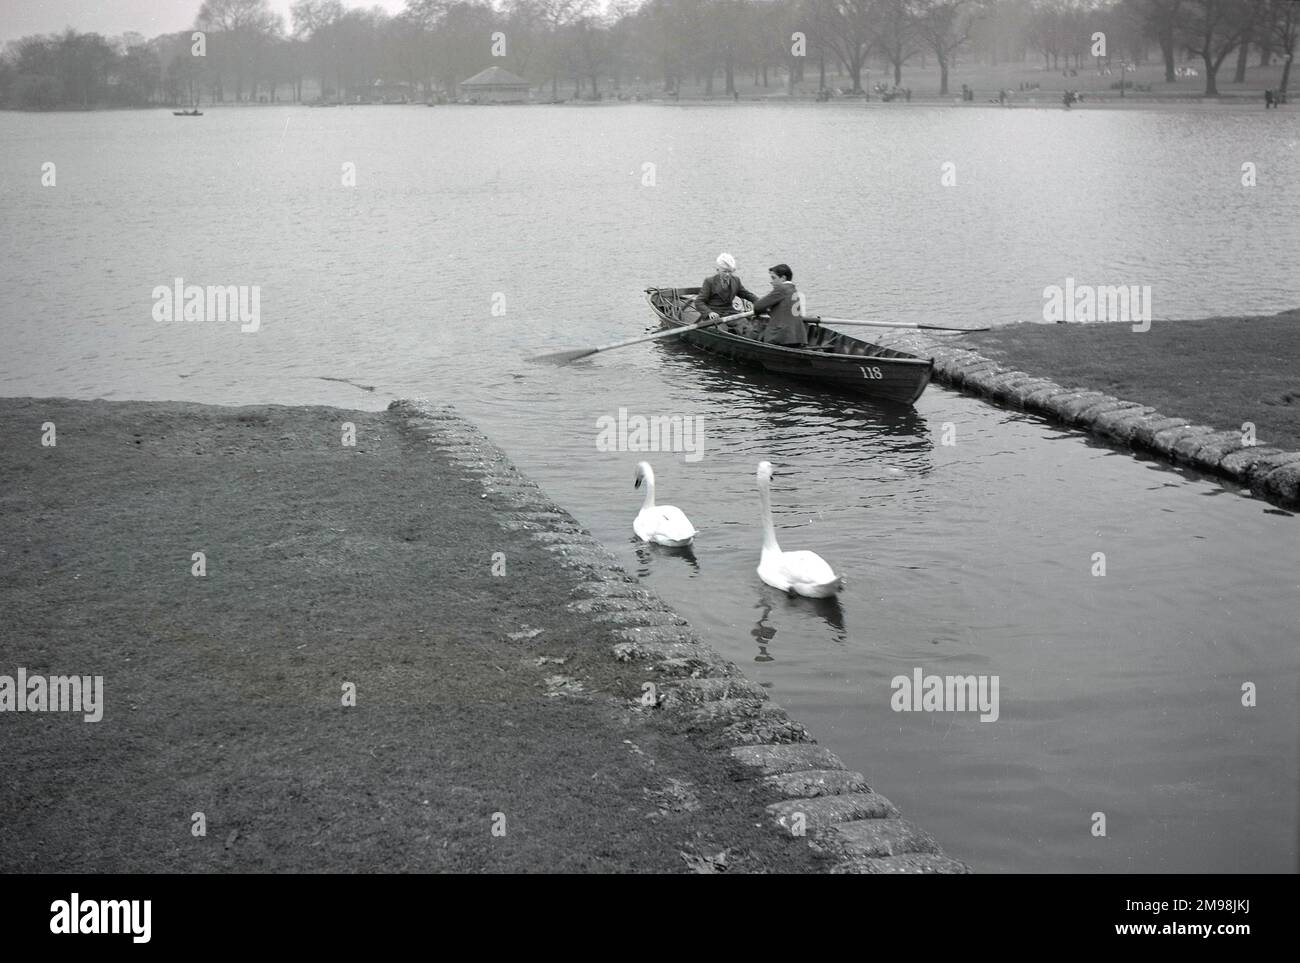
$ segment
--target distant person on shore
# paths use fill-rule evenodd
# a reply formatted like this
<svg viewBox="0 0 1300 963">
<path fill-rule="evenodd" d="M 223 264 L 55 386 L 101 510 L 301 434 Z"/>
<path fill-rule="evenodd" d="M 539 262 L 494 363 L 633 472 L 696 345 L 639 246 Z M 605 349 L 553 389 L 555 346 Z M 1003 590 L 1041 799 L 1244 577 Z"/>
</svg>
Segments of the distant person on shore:
<svg viewBox="0 0 1300 963">
<path fill-rule="evenodd" d="M 750 302 L 757 302 L 758 296 L 747 290 L 736 274 L 736 261 L 730 254 L 724 252 L 715 260 L 716 272 L 704 280 L 692 307 L 694 318 L 682 318 L 690 324 L 706 318 L 711 319 L 738 313 L 733 306 L 734 299 L 738 296 Z"/>
<path fill-rule="evenodd" d="M 754 336 L 762 342 L 789 347 L 805 347 L 807 343 L 807 327 L 796 309 L 797 290 L 793 282 L 792 271 L 788 265 L 781 263 L 769 268 L 769 277 L 773 286 L 772 291 L 754 302 Z M 761 321 L 758 315 L 766 312 L 769 316 Z"/>
<path fill-rule="evenodd" d="M 1267 88 L 1264 92 L 1266 110 L 1274 107 L 1276 104 L 1273 91 Z"/>
</svg>

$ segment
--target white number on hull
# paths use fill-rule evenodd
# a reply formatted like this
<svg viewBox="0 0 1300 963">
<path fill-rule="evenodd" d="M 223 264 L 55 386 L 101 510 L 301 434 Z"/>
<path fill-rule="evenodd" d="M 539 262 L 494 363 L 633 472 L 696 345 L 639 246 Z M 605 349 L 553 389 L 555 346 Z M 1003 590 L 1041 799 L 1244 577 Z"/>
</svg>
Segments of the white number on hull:
<svg viewBox="0 0 1300 963">
<path fill-rule="evenodd" d="M 864 379 L 871 380 L 875 380 L 884 378 L 879 367 L 874 366 L 868 367 L 859 365 L 860 369 L 863 373 Z"/>
</svg>

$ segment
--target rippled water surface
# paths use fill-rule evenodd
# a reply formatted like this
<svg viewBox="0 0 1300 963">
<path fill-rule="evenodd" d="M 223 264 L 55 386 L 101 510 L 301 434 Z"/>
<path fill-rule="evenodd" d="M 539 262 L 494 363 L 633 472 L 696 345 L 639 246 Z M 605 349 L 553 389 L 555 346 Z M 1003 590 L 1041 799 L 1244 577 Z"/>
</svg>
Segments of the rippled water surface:
<svg viewBox="0 0 1300 963">
<path fill-rule="evenodd" d="M 789 261 L 815 310 L 843 315 L 961 323 L 1036 320 L 1049 283 L 1151 284 L 1157 318 L 1277 311 L 1300 303 L 1296 272 L 1258 269 L 1300 244 L 1300 145 L 1293 121 L 1274 112 L 877 109 L 803 105 L 736 107 L 226 109 L 191 121 L 163 112 L 0 116 L 0 331 L 3 394 L 378 406 L 408 394 L 452 400 L 722 650 L 953 853 L 984 871 L 1290 871 L 1296 869 L 1299 534 L 1295 517 L 1197 476 L 1112 450 L 1038 420 L 932 386 L 913 409 L 878 407 L 735 369 L 662 341 L 562 368 L 522 363 L 538 350 L 612 341 L 647 329 L 644 285 L 699 283 L 719 249 L 732 250 L 753 288 L 770 262 Z M 701 532 L 692 553 L 650 550 L 632 541 L 634 453 L 597 450 L 597 418 L 628 413 L 702 418 L 704 457 L 652 453 L 662 499 L 685 508 Z M 755 576 L 759 537 L 753 466 L 763 457 L 777 464 L 774 497 L 783 547 L 816 549 L 847 577 L 837 605 L 786 599 Z M 178 276 L 191 283 L 260 285 L 263 329 L 152 321 L 151 289 Z M 1001 718 L 890 710 L 890 679 L 920 666 L 926 673 L 998 676 Z M 1260 187 L 1241 187 L 1241 163 L 1256 164 Z M 1258 707 L 1241 707 L 1242 683 L 1258 685 Z M 56 164 L 57 187 L 40 187 L 41 164 Z M 1093 813 L 1106 813 L 1107 837 L 1090 835 Z M 957 186 L 939 186 L 943 163 L 956 165 Z M 1092 576 L 1095 552 L 1106 553 L 1106 577 Z M 356 188 L 340 184 L 346 163 L 356 165 Z"/>
</svg>

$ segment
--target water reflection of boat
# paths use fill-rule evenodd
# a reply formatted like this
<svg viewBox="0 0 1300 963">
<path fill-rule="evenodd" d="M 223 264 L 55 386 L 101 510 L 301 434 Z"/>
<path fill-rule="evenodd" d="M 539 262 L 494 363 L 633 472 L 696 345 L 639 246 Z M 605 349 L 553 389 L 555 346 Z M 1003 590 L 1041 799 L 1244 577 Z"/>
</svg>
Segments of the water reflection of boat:
<svg viewBox="0 0 1300 963">
<path fill-rule="evenodd" d="M 910 405 L 923 393 L 932 376 L 933 361 L 846 335 L 814 324 L 809 326 L 809 347 L 793 348 L 761 342 L 720 328 L 706 328 L 683 334 L 682 339 L 697 348 L 742 362 L 759 365 L 768 371 L 817 382 L 822 385 L 887 401 Z M 664 325 L 683 327 L 689 322 L 682 315 L 700 288 L 649 288 L 646 293 L 650 304 Z"/>
<path fill-rule="evenodd" d="M 769 374 L 764 370 L 749 366 L 721 367 L 676 337 L 655 342 L 655 350 L 697 390 L 715 397 L 735 416 L 750 406 L 763 413 L 763 423 L 768 433 L 752 451 L 756 457 L 767 457 L 779 451 L 767 446 L 772 431 L 801 430 L 815 423 L 824 439 L 827 432 L 847 432 L 841 443 L 852 444 L 863 440 L 864 433 L 876 439 L 888 439 L 889 457 L 903 457 L 930 452 L 934 443 L 928 420 L 916 408 L 823 388 L 804 380 Z M 748 432 L 753 424 L 742 417 L 711 421 L 710 429 L 716 442 L 725 436 L 755 440 Z M 781 458 L 799 451 L 781 450 Z M 831 397 L 843 403 L 832 405 L 827 403 Z M 742 449 L 751 451 L 749 442 L 742 442 Z"/>
</svg>

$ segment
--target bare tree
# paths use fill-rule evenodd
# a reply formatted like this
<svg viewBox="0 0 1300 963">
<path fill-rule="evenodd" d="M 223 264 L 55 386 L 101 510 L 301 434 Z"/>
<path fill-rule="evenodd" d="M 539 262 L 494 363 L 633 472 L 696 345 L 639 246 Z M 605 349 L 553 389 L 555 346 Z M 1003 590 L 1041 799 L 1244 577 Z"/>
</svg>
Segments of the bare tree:
<svg viewBox="0 0 1300 963">
<path fill-rule="evenodd" d="M 951 56 L 969 41 L 973 27 L 988 5 L 981 0 L 914 0 L 915 23 L 918 36 L 934 53 L 940 69 L 940 96 L 946 96 L 949 92 L 949 75 Z"/>
<path fill-rule="evenodd" d="M 878 0 L 875 35 L 875 45 L 893 69 L 893 82 L 896 87 L 901 83 L 901 73 L 904 63 L 921 51 L 916 19 L 912 9 L 912 0 Z"/>
<path fill-rule="evenodd" d="M 1239 84 L 1244 83 L 1250 46 L 1255 42 L 1260 34 L 1266 35 L 1269 31 L 1268 18 L 1270 14 L 1268 0 L 1247 0 L 1246 25 L 1238 49 L 1233 82 Z"/>
<path fill-rule="evenodd" d="M 243 87 L 245 79 L 252 79 L 252 92 L 255 98 L 259 69 L 267 46 L 284 31 L 282 18 L 270 10 L 266 0 L 204 0 L 196 18 L 196 29 L 217 34 L 212 40 L 210 54 L 216 56 L 222 65 L 231 68 L 235 78 L 235 98 L 237 102 L 243 99 Z"/>
<path fill-rule="evenodd" d="M 1205 97 L 1219 96 L 1216 78 L 1221 65 L 1242 40 L 1249 27 L 1251 15 L 1251 0 L 1187 0 L 1178 33 L 1189 51 L 1201 57 L 1205 71 Z"/>
<path fill-rule="evenodd" d="M 849 75 L 854 93 L 862 93 L 861 75 L 876 35 L 878 0 L 815 0 L 814 7 L 818 36 L 827 49 L 832 51 Z"/>
<path fill-rule="evenodd" d="M 1284 100 L 1289 100 L 1287 93 L 1292 65 L 1297 44 L 1297 36 L 1300 31 L 1300 4 L 1290 0 L 1270 0 L 1269 5 L 1270 40 L 1273 48 L 1283 59 L 1283 69 L 1279 89 Z"/>
<path fill-rule="evenodd" d="M 1064 18 L 1064 9 L 1059 0 L 1034 0 L 1029 28 L 1031 44 L 1044 56 L 1044 68 L 1059 69 L 1059 59 L 1066 46 L 1066 26 Z"/>
<path fill-rule="evenodd" d="M 1144 26 L 1147 32 L 1159 45 L 1164 62 L 1166 83 L 1176 83 L 1177 32 L 1182 19 L 1183 7 L 1187 0 L 1128 0 L 1136 9 L 1136 14 Z"/>
</svg>

